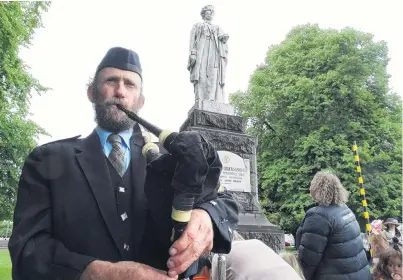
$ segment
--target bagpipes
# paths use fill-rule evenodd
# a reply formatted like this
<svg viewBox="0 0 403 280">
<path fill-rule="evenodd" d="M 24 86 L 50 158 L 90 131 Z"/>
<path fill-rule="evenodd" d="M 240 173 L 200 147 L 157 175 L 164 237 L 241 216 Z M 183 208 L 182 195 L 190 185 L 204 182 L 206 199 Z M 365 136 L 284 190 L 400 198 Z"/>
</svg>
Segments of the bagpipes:
<svg viewBox="0 0 403 280">
<path fill-rule="evenodd" d="M 214 193 L 213 190 L 217 189 L 219 185 L 219 177 L 221 172 L 222 166 L 221 162 L 215 150 L 199 133 L 192 131 L 185 131 L 179 133 L 161 129 L 143 119 L 133 112 L 117 104 L 119 109 L 125 112 L 128 117 L 159 138 L 159 142 L 168 153 L 161 153 L 158 145 L 149 141 L 143 146 L 142 153 L 146 160 L 147 164 L 147 174 L 144 188 L 147 199 L 152 201 L 151 205 L 158 205 L 156 208 L 151 210 L 155 216 L 167 214 L 159 213 L 159 209 L 167 209 L 167 205 L 171 207 L 171 220 L 167 222 L 172 223 L 171 242 L 178 240 L 184 231 L 190 219 L 192 211 L 199 197 L 205 194 Z M 195 261 L 185 272 L 179 275 L 179 279 L 191 279 L 198 271 L 198 261 Z M 169 195 L 173 196 L 171 201 L 167 201 Z M 160 233 L 164 239 L 167 233 Z M 161 177 L 165 178 L 161 184 Z M 168 219 L 159 219 L 164 222 Z M 214 199 L 214 197 L 208 197 L 208 199 Z M 164 208 L 161 204 L 165 204 Z"/>
</svg>

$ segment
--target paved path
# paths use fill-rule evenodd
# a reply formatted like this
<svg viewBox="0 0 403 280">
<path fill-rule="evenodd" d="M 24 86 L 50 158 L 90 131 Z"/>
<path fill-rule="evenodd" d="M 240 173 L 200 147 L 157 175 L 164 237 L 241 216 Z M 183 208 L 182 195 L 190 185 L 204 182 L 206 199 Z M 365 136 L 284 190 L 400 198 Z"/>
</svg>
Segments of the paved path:
<svg viewBox="0 0 403 280">
<path fill-rule="evenodd" d="M 3 249 L 8 249 L 8 241 L 4 240 L 0 240 L 0 250 Z"/>
</svg>

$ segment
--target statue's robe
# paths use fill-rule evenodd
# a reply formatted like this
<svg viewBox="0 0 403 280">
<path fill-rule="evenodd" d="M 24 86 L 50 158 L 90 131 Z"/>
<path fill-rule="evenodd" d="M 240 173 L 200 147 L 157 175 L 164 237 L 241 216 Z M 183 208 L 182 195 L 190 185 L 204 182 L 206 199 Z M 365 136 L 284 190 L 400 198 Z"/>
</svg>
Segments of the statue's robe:
<svg viewBox="0 0 403 280">
<path fill-rule="evenodd" d="M 227 43 L 224 44 L 219 38 L 225 34 L 219 26 L 204 22 L 194 24 L 191 31 L 190 42 L 190 55 L 196 55 L 196 61 L 194 65 L 188 65 L 188 69 L 190 72 L 190 81 L 194 84 L 196 100 L 214 100 L 220 102 L 225 102 L 224 91 L 228 48 Z"/>
</svg>

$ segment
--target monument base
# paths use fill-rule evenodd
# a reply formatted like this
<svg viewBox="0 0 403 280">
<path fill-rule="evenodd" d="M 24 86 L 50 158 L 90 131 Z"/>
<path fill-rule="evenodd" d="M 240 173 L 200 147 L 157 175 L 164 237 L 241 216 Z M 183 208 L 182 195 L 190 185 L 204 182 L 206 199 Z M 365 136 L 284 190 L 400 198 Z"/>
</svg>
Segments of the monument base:
<svg viewBox="0 0 403 280">
<path fill-rule="evenodd" d="M 246 122 L 242 117 L 236 116 L 234 107 L 228 104 L 217 103 L 213 101 L 204 101 L 196 105 L 189 112 L 188 117 L 180 128 L 180 131 L 197 131 L 210 142 L 217 151 L 227 151 L 235 154 L 244 159 L 248 159 L 250 164 L 250 176 L 251 192 L 241 192 L 232 190 L 228 188 L 228 192 L 232 195 L 239 208 L 239 222 L 236 230 L 246 239 L 259 239 L 278 253 L 284 249 L 284 232 L 277 226 L 270 223 L 262 212 L 258 200 L 257 162 L 256 158 L 257 138 L 245 134 Z M 199 109 L 202 105 L 205 110 Z M 206 106 L 210 106 L 208 111 Z M 223 110 L 217 108 L 225 108 Z M 215 111 L 221 110 L 219 113 Z"/>
<path fill-rule="evenodd" d="M 250 213 L 239 213 L 239 222 L 238 226 L 236 230 L 246 239 L 257 239 L 261 241 L 278 253 L 284 250 L 285 245 L 285 241 L 284 232 L 277 226 L 269 222 L 264 214 L 260 213 L 256 214 Z"/>
<path fill-rule="evenodd" d="M 231 116 L 235 116 L 236 112 L 235 107 L 230 104 L 222 103 L 214 101 L 206 100 L 198 100 L 189 112 L 189 115 L 195 109 L 216 113 L 231 115 Z"/>
</svg>

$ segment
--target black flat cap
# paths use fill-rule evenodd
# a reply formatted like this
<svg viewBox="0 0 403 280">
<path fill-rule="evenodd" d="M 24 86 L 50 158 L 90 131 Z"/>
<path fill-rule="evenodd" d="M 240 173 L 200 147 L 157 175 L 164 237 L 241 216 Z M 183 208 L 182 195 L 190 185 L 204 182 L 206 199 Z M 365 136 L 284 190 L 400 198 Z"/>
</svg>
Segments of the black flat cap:
<svg viewBox="0 0 403 280">
<path fill-rule="evenodd" d="M 138 54 L 131 50 L 120 47 L 113 47 L 115 48 L 110 48 L 97 68 L 96 73 L 97 73 L 104 68 L 111 67 L 134 72 L 140 75 L 142 79 L 142 70 Z"/>
</svg>

